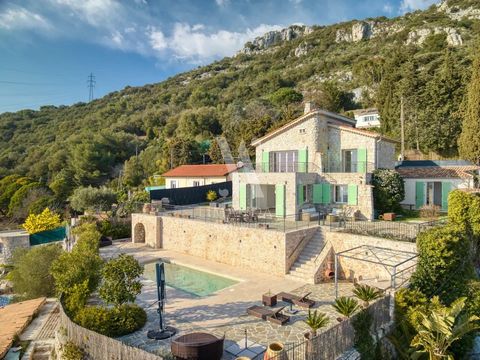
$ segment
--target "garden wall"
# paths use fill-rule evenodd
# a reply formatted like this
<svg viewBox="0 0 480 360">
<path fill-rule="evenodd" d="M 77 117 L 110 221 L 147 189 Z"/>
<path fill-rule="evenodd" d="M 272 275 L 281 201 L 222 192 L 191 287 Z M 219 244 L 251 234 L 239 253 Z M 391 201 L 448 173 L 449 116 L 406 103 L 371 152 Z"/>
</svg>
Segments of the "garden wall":
<svg viewBox="0 0 480 360">
<path fill-rule="evenodd" d="M 335 253 L 337 253 L 354 248 L 359 246 L 366 245 L 408 252 L 417 253 L 416 244 L 408 242 L 389 240 L 377 237 L 360 235 L 334 231 L 324 231 L 326 241 L 330 243 Z M 340 278 L 353 279 L 357 280 L 361 279 L 374 279 L 378 277 L 381 280 L 385 280 L 390 279 L 390 275 L 386 268 L 381 265 L 355 260 L 340 257 L 339 261 L 340 273 Z M 402 265 L 396 271 L 403 270 Z M 404 267 L 411 265 L 411 263 L 404 265 Z"/>
<path fill-rule="evenodd" d="M 72 342 L 83 350 L 87 355 L 87 359 L 96 360 L 104 359 L 115 360 L 162 360 L 163 358 L 154 354 L 145 351 L 125 344 L 118 340 L 100 334 L 82 327 L 71 321 L 64 311 L 60 304 L 60 315 L 61 331 L 65 330 L 65 334 L 66 340 Z M 62 337 L 57 335 L 57 342 Z"/>
<path fill-rule="evenodd" d="M 160 234 L 162 248 L 181 252 L 205 259 L 262 272 L 281 276 L 287 273 L 296 256 L 290 256 L 294 250 L 297 254 L 303 246 L 299 242 L 307 243 L 306 237 L 311 238 L 317 229 L 317 227 L 293 231 L 286 233 L 278 231 L 229 225 L 218 223 L 205 222 L 197 220 L 166 216 L 161 218 Z"/>
</svg>

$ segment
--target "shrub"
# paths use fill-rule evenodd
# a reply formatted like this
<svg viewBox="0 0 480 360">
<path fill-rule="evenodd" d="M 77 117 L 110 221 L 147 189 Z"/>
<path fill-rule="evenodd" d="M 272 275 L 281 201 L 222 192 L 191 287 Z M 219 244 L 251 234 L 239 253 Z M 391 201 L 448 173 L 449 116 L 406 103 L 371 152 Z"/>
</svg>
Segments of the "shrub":
<svg viewBox="0 0 480 360">
<path fill-rule="evenodd" d="M 65 360 L 82 360 L 85 358 L 85 354 L 83 350 L 72 342 L 68 340 L 65 344 L 61 346 L 62 354 L 62 359 Z"/>
<path fill-rule="evenodd" d="M 433 219 L 438 218 L 438 217 L 440 213 L 441 207 L 437 205 L 425 205 L 420 208 L 420 217 L 422 218 Z"/>
<path fill-rule="evenodd" d="M 381 213 L 390 212 L 395 212 L 400 210 L 400 203 L 405 197 L 404 181 L 396 171 L 388 169 L 378 169 L 373 172 L 372 180 L 374 203 L 375 209 Z"/>
<path fill-rule="evenodd" d="M 81 283 L 73 285 L 72 289 L 68 289 L 64 295 L 64 301 L 66 309 L 69 313 L 69 314 L 73 315 L 79 312 L 83 308 L 84 308 L 90 295 L 91 291 L 89 288 L 89 283 L 88 279 Z"/>
<path fill-rule="evenodd" d="M 141 291 L 142 285 L 138 278 L 143 272 L 143 268 L 133 256 L 124 254 L 120 254 L 117 258 L 112 259 L 106 263 L 102 270 L 102 275 L 103 281 L 100 287 L 99 292 L 100 297 L 107 303 L 112 304 L 117 307 L 127 302 L 134 302 L 136 297 Z"/>
<path fill-rule="evenodd" d="M 13 284 L 14 292 L 20 295 L 25 299 L 29 299 L 42 296 L 49 297 L 54 294 L 54 279 L 50 273 L 50 269 L 53 263 L 61 256 L 62 250 L 59 244 L 53 244 L 49 245 L 32 247 L 31 249 L 19 249 L 14 252 L 13 261 L 13 270 L 10 272 L 9 277 Z"/>
<path fill-rule="evenodd" d="M 375 342 L 371 334 L 371 330 L 373 322 L 373 318 L 371 314 L 368 309 L 363 309 L 352 318 L 351 322 L 354 329 L 354 346 L 356 350 L 360 353 L 362 359 L 376 359 L 375 353 L 376 349 Z"/>
<path fill-rule="evenodd" d="M 112 220 L 102 220 L 98 225 L 100 233 L 105 236 L 110 237 L 114 240 L 119 239 L 130 237 L 131 233 L 131 228 L 130 224 L 125 223 L 121 222 L 116 222 Z"/>
<path fill-rule="evenodd" d="M 361 284 L 357 284 L 353 292 L 355 296 L 359 299 L 363 301 L 363 305 L 366 309 L 369 305 L 369 302 L 378 299 L 382 296 L 382 292 L 379 290 L 373 287 L 367 285 Z"/>
<path fill-rule="evenodd" d="M 211 191 L 208 191 L 206 196 L 207 200 L 211 202 L 216 200 L 217 198 L 217 193 L 213 190 L 209 190 Z"/>
<path fill-rule="evenodd" d="M 117 201 L 117 197 L 116 193 L 112 190 L 105 187 L 95 188 L 90 186 L 75 189 L 74 193 L 70 198 L 70 203 L 72 208 L 77 211 L 83 212 L 87 210 L 96 211 L 103 211 L 110 210 L 112 205 Z"/>
<path fill-rule="evenodd" d="M 309 309 L 308 315 L 305 321 L 305 322 L 310 328 L 313 336 L 316 336 L 317 332 L 317 330 L 321 328 L 326 326 L 329 322 L 329 320 L 328 316 L 324 313 L 318 312 L 318 310 L 314 310 L 313 312 Z"/>
<path fill-rule="evenodd" d="M 29 215 L 22 226 L 29 234 L 32 234 L 48 230 L 54 229 L 60 226 L 61 222 L 60 221 L 60 216 L 49 209 L 50 208 L 45 208 L 39 215 L 31 214 Z"/>
<path fill-rule="evenodd" d="M 100 279 L 100 273 L 103 261 L 98 254 L 99 242 L 101 234 L 96 230 L 95 224 L 89 224 L 87 223 L 75 228 L 74 233 L 78 236 L 78 240 L 71 252 L 65 252 L 52 264 L 51 273 L 55 281 L 55 286 L 57 294 L 63 294 L 67 297 L 74 286 L 86 282 L 90 293 L 94 291 L 97 287 Z"/>
<path fill-rule="evenodd" d="M 335 298 L 335 302 L 332 306 L 336 309 L 335 310 L 342 315 L 347 318 L 350 318 L 359 308 L 357 300 L 353 298 L 343 296 L 336 299 Z"/>
<path fill-rule="evenodd" d="M 417 246 L 419 254 L 417 266 L 416 270 L 411 278 L 411 282 L 412 286 L 420 291 L 429 298 L 437 294 L 443 302 L 447 305 L 459 297 L 466 296 L 468 281 L 475 276 L 470 254 L 470 242 L 463 232 L 458 231 L 458 229 L 450 226 L 438 227 L 419 234 L 417 238 Z"/>
<path fill-rule="evenodd" d="M 80 310 L 75 317 L 75 321 L 81 326 L 107 336 L 116 337 L 125 335 L 141 329 L 145 325 L 147 318 L 145 311 L 137 305 L 133 304 L 124 304 L 115 308 L 109 308 L 98 306 L 88 306 Z"/>
</svg>

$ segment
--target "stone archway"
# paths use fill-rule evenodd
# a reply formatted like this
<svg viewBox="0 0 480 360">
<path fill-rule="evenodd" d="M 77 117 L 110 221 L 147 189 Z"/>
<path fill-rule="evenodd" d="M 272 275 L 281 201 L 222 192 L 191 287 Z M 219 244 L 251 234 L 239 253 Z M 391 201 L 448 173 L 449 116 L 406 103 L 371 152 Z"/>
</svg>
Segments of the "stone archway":
<svg viewBox="0 0 480 360">
<path fill-rule="evenodd" d="M 146 241 L 145 226 L 141 223 L 137 223 L 134 227 L 133 242 L 136 243 L 145 243 Z"/>
</svg>

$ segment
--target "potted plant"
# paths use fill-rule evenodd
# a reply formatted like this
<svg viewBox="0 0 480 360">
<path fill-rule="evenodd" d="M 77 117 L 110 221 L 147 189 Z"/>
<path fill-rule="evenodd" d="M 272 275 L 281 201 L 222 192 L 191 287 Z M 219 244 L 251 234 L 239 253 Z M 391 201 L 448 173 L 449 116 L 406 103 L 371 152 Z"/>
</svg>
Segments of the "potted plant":
<svg viewBox="0 0 480 360">
<path fill-rule="evenodd" d="M 381 291 L 371 286 L 364 284 L 356 284 L 353 292 L 356 297 L 362 301 L 363 301 L 363 307 L 366 308 L 368 307 L 370 302 L 375 300 L 381 298 L 383 294 L 382 293 Z"/>
<path fill-rule="evenodd" d="M 304 336 L 307 341 L 306 348 L 305 347 L 306 353 L 305 359 L 315 359 L 317 356 L 312 339 L 317 336 L 317 330 L 324 327 L 328 324 L 329 320 L 328 316 L 324 313 L 319 312 L 316 310 L 313 311 L 309 310 L 307 318 L 303 321 L 311 328 L 310 332 L 305 333 Z"/>
<path fill-rule="evenodd" d="M 209 190 L 207 193 L 206 197 L 209 202 L 210 202 L 210 206 L 212 206 L 216 207 L 218 205 L 215 203 L 214 202 L 217 198 L 218 197 L 216 192 L 213 190 Z"/>
<path fill-rule="evenodd" d="M 284 360 L 285 358 L 284 347 L 283 343 L 279 342 L 273 342 L 268 345 L 268 346 L 264 356 L 264 360 Z"/>
<path fill-rule="evenodd" d="M 358 301 L 356 299 L 344 296 L 343 296 L 336 299 L 335 298 L 335 303 L 332 305 L 335 309 L 336 311 L 342 315 L 343 315 L 343 318 L 338 318 L 336 319 L 340 322 L 348 318 L 350 318 L 352 314 L 359 309 Z"/>
<path fill-rule="evenodd" d="M 305 334 L 307 338 L 310 337 L 310 338 L 314 338 L 317 334 L 317 330 L 324 327 L 328 324 L 329 320 L 328 316 L 324 313 L 320 312 L 319 313 L 317 309 L 313 311 L 309 310 L 307 318 L 305 319 L 305 323 L 309 326 L 311 330 L 310 333 Z"/>
</svg>

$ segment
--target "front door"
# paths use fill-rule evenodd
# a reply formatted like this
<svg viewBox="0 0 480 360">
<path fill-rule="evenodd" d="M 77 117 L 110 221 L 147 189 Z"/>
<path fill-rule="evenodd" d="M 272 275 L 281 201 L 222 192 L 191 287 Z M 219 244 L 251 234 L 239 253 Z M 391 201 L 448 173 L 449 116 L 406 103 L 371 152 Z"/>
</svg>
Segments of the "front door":
<svg viewBox="0 0 480 360">
<path fill-rule="evenodd" d="M 427 182 L 426 200 L 426 204 L 429 205 L 435 205 L 441 207 L 442 205 L 442 183 L 440 182 Z"/>
</svg>

